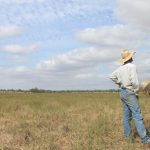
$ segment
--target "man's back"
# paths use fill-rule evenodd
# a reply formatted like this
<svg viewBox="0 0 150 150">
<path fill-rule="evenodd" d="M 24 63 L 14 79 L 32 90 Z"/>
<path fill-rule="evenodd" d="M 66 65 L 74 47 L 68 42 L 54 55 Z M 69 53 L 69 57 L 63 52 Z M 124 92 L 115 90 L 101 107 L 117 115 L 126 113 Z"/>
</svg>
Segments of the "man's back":
<svg viewBox="0 0 150 150">
<path fill-rule="evenodd" d="M 136 93 L 137 91 L 138 93 L 139 88 L 139 84 L 137 74 L 136 67 L 135 65 L 131 63 L 126 63 L 128 64 L 125 64 L 121 66 L 111 74 L 110 78 L 116 83 L 120 85 L 120 87 L 126 88 Z"/>
</svg>

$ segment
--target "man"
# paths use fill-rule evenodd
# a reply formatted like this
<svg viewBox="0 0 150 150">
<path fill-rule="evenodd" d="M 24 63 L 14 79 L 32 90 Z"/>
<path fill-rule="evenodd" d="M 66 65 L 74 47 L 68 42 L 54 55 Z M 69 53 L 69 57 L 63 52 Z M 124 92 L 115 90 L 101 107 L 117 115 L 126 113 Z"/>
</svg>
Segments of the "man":
<svg viewBox="0 0 150 150">
<path fill-rule="evenodd" d="M 150 138 L 147 134 L 147 131 L 144 125 L 143 120 L 143 116 L 142 116 L 138 100 L 138 96 L 139 86 L 138 78 L 137 74 L 136 67 L 133 63 L 132 65 L 133 59 L 134 58 L 132 58 L 135 53 L 128 50 L 123 50 L 121 54 L 121 57 L 120 61 L 122 65 L 110 75 L 110 79 L 118 85 L 119 85 L 120 89 L 120 95 L 122 103 L 123 111 L 123 121 L 124 133 L 125 139 L 130 139 L 132 138 L 131 129 L 131 125 L 130 123 L 132 119 L 134 119 L 137 130 L 140 137 L 143 143 L 150 143 Z"/>
</svg>

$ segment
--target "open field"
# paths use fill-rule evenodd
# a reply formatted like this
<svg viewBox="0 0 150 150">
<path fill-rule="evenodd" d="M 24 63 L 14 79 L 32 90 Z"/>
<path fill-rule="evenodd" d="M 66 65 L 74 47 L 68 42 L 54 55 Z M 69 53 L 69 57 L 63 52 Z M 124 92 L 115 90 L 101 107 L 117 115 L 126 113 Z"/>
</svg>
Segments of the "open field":
<svg viewBox="0 0 150 150">
<path fill-rule="evenodd" d="M 132 143 L 124 141 L 122 134 L 122 112 L 121 107 L 120 98 L 118 93 L 1 93 L 0 96 L 0 149 L 3 150 L 106 150 L 136 150 L 147 149 L 140 141 L 133 124 L 134 135 L 136 140 Z M 150 98 L 140 95 L 140 102 L 145 123 L 146 127 L 150 129 Z"/>
</svg>

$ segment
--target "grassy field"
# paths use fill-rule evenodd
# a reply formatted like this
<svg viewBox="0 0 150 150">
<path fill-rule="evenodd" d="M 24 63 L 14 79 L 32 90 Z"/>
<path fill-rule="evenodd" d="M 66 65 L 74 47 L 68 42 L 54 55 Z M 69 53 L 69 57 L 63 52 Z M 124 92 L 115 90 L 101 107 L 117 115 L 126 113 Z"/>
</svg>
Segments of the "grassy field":
<svg viewBox="0 0 150 150">
<path fill-rule="evenodd" d="M 122 112 L 121 107 L 120 98 L 118 93 L 38 93 L 1 93 L 0 96 L 0 150 L 106 150 L 135 150 L 148 149 L 141 143 L 133 124 L 133 128 L 135 140 L 133 143 L 127 142 L 123 139 L 122 130 Z M 146 127 L 150 129 L 150 98 L 140 95 L 140 101 L 141 107 Z"/>
</svg>

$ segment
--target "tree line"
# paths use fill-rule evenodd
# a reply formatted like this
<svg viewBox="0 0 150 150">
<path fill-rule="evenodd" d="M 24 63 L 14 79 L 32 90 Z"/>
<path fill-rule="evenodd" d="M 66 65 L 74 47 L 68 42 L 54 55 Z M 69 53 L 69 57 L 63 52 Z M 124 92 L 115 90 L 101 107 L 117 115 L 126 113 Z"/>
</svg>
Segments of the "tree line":
<svg viewBox="0 0 150 150">
<path fill-rule="evenodd" d="M 110 89 L 100 90 L 102 89 L 98 90 L 97 89 L 95 90 L 52 90 L 42 89 L 35 87 L 36 88 L 32 88 L 28 90 L 20 89 L 0 89 L 0 92 L 17 92 L 22 93 L 20 92 L 27 93 L 25 92 L 36 93 L 47 93 L 62 92 L 119 92 L 119 90 L 117 89 Z"/>
</svg>

